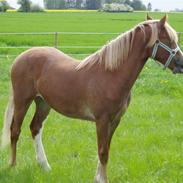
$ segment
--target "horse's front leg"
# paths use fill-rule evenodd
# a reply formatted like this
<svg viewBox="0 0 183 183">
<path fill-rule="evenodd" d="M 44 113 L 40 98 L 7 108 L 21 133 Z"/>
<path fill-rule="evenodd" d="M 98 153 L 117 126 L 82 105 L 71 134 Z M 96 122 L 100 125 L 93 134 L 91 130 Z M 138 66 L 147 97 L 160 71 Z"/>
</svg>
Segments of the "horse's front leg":
<svg viewBox="0 0 183 183">
<path fill-rule="evenodd" d="M 108 156 L 109 152 L 108 135 L 109 124 L 109 120 L 107 116 L 103 116 L 105 117 L 102 117 L 96 121 L 96 128 L 97 136 L 98 150 L 98 154 L 99 160 L 96 174 L 94 182 L 97 183 L 106 183 L 108 182 L 107 177 L 107 171 L 106 173 L 107 168 Z"/>
<path fill-rule="evenodd" d="M 97 138 L 98 146 L 98 155 L 99 159 L 98 164 L 96 175 L 94 181 L 96 183 L 108 183 L 107 174 L 107 164 L 109 155 L 109 151 L 111 139 L 114 132 L 119 123 L 119 120 L 114 120 L 116 121 L 111 122 L 108 117 L 105 116 L 96 121 Z"/>
</svg>

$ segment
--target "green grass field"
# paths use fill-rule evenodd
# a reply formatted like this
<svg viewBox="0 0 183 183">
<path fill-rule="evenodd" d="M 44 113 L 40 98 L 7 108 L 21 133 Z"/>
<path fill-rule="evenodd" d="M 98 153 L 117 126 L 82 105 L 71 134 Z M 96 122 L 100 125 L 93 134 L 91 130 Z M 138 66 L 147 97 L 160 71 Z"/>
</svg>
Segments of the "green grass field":
<svg viewBox="0 0 183 183">
<path fill-rule="evenodd" d="M 183 183 L 183 92 L 183 77 L 180 75 L 174 75 L 169 71 L 165 71 L 153 61 L 149 60 L 139 77 L 133 89 L 132 96 L 132 100 L 129 108 L 116 131 L 111 144 L 110 157 L 108 167 L 108 174 L 110 183 Z M 0 183 L 17 183 L 21 182 L 32 183 L 87 183 L 92 182 L 96 169 L 97 162 L 95 125 L 88 122 L 67 118 L 53 111 L 51 113 L 45 125 L 43 136 L 43 141 L 48 158 L 53 170 L 48 173 L 43 172 L 36 163 L 34 149 L 29 128 L 29 124 L 33 116 L 34 108 L 34 104 L 30 109 L 24 121 L 20 138 L 18 143 L 17 162 L 17 167 L 10 169 L 8 166 L 8 160 L 9 150 L 0 151 Z M 5 14 L 0 14 L 0 32 L 53 32 L 57 31 L 82 32 L 123 32 L 131 28 L 138 23 L 144 20 L 145 13 L 82 13 L 35 13 L 31 14 L 15 13 L 7 13 Z M 8 101 L 10 82 L 9 74 L 11 65 L 13 61 L 13 57 L 0 58 L 0 129 L 2 128 L 4 112 Z M 38 45 L 52 45 L 53 38 L 43 36 L 31 37 L 18 36 L 6 37 L 0 36 L 0 45 L 29 45 L 33 46 Z M 101 45 L 114 36 L 96 36 L 72 35 L 61 37 L 61 45 Z M 169 14 L 169 23 L 178 31 L 183 31 L 183 14 L 179 13 Z M 69 53 L 89 53 L 95 50 L 82 50 L 63 50 Z M 18 49 L 13 51 L 9 50 L 0 50 L 0 54 L 16 54 L 22 51 Z M 156 18 L 160 18 L 164 14 L 154 13 L 151 15 Z"/>
</svg>

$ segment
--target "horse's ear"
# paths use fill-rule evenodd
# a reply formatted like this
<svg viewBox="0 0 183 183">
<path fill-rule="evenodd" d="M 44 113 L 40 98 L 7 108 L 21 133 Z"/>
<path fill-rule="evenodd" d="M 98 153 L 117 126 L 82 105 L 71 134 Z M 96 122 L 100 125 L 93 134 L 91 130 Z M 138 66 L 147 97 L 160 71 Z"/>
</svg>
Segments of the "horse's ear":
<svg viewBox="0 0 183 183">
<path fill-rule="evenodd" d="M 152 17 L 151 18 L 147 12 L 146 19 L 147 20 L 153 20 Z"/>
<path fill-rule="evenodd" d="M 166 21 L 167 23 L 168 18 L 167 13 L 160 21 L 160 26 L 163 27 L 164 27 L 165 23 Z"/>
</svg>

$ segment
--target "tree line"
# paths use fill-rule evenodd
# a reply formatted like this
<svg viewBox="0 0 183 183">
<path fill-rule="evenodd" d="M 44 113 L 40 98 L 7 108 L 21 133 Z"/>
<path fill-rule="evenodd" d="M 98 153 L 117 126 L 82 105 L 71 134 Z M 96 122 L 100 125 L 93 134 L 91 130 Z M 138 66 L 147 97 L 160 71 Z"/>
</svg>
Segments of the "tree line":
<svg viewBox="0 0 183 183">
<path fill-rule="evenodd" d="M 44 2 L 45 8 L 50 9 L 64 9 L 69 8 L 86 9 L 99 9 L 101 8 L 103 4 L 109 4 L 113 3 L 124 4 L 131 6 L 134 10 L 145 10 L 146 8 L 146 7 L 142 2 L 141 0 L 44 0 Z"/>
<path fill-rule="evenodd" d="M 127 5 L 131 7 L 135 10 L 145 10 L 146 8 L 144 4 L 143 4 L 141 0 L 44 0 L 44 5 L 46 9 L 66 9 L 70 8 L 83 9 L 101 9 L 104 3 L 105 4 L 110 4 L 114 3 Z M 38 5 L 31 2 L 33 1 L 29 0 L 17 0 L 17 2 L 20 6 L 19 10 L 18 11 L 28 12 L 35 11 L 43 11 L 43 9 Z M 4 11 L 5 12 L 10 7 L 7 2 L 6 0 L 0 0 L 0 12 Z"/>
</svg>

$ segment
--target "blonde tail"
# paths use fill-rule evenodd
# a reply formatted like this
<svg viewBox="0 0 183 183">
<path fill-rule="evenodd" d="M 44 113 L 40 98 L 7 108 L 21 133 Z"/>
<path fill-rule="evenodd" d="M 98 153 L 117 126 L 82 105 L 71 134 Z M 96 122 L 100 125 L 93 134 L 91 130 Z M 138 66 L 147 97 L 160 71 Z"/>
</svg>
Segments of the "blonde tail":
<svg viewBox="0 0 183 183">
<path fill-rule="evenodd" d="M 1 144 L 1 148 L 5 148 L 6 146 L 10 144 L 10 130 L 13 119 L 14 111 L 14 102 L 13 95 L 11 95 L 9 101 L 8 105 L 7 106 L 4 118 L 4 122 L 2 134 Z"/>
</svg>

